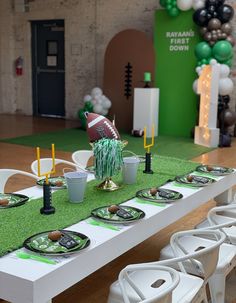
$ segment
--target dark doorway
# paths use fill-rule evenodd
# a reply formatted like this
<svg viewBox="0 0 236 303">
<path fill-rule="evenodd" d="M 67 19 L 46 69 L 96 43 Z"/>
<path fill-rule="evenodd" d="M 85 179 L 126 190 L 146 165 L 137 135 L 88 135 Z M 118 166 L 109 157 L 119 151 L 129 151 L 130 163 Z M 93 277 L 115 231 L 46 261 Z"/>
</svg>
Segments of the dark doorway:
<svg viewBox="0 0 236 303">
<path fill-rule="evenodd" d="M 33 90 L 33 112 L 35 116 L 65 117 L 65 73 L 64 66 L 65 62 L 64 55 L 64 20 L 45 20 L 43 21 L 34 21 L 31 23 L 32 33 L 32 68 Z"/>
</svg>

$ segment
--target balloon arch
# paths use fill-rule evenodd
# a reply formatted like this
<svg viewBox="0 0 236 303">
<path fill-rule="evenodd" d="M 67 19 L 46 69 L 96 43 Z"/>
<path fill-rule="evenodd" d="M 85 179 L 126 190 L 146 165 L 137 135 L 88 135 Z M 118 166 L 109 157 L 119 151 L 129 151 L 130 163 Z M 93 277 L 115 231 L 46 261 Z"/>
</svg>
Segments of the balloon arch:
<svg viewBox="0 0 236 303">
<path fill-rule="evenodd" d="M 220 77 L 219 86 L 218 109 L 218 118 L 221 135 L 220 136 L 220 146 L 230 146 L 231 142 L 229 131 L 229 127 L 234 125 L 236 121 L 236 113 L 229 109 L 230 95 L 233 91 L 234 86 L 233 82 L 229 77 L 231 65 L 232 67 L 234 51 L 233 50 L 235 43 L 234 37 L 232 35 L 232 26 L 230 22 L 234 15 L 234 9 L 228 4 L 226 0 L 160 0 L 160 5 L 165 8 L 168 14 L 172 17 L 176 17 L 183 11 L 194 9 L 193 18 L 194 23 L 198 25 L 203 41 L 197 44 L 195 48 L 195 55 L 197 59 L 197 64 L 196 71 L 199 77 L 205 64 L 215 64 L 216 62 L 220 64 Z M 193 82 L 193 90 L 197 93 L 198 78 Z"/>
</svg>

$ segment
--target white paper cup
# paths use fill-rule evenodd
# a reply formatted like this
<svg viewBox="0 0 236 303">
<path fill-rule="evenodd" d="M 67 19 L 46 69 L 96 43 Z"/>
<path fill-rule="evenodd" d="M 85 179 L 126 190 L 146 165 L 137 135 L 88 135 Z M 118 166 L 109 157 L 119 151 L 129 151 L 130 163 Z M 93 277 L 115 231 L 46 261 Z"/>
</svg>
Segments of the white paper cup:
<svg viewBox="0 0 236 303">
<path fill-rule="evenodd" d="M 140 161 L 137 157 L 127 157 L 123 158 L 123 160 L 124 163 L 122 168 L 123 182 L 123 183 L 128 184 L 132 184 L 136 183 L 137 172 Z"/>
<path fill-rule="evenodd" d="M 71 172 L 63 173 L 66 180 L 68 189 L 69 198 L 70 202 L 75 203 L 82 202 L 84 198 L 84 194 L 86 186 L 87 180 L 87 173 L 83 172 L 80 172 L 75 171 Z"/>
</svg>

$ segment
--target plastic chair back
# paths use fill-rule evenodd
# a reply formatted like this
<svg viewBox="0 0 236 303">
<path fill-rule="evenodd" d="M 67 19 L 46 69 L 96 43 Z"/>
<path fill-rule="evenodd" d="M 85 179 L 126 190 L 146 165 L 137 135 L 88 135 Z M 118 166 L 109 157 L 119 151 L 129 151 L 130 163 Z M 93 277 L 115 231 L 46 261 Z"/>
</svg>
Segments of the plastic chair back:
<svg viewBox="0 0 236 303">
<path fill-rule="evenodd" d="M 40 166 L 41 174 L 48 172 L 52 169 L 52 158 L 41 158 L 40 161 Z M 56 158 L 55 161 L 55 165 L 63 163 L 64 164 L 66 164 L 76 168 L 78 167 L 75 163 L 65 160 Z M 34 161 L 33 161 L 31 165 L 31 169 L 34 174 L 38 176 L 38 161 L 36 160 Z"/>
<path fill-rule="evenodd" d="M 0 192 L 3 193 L 4 193 L 4 189 L 7 182 L 10 177 L 14 175 L 19 174 L 38 180 L 38 177 L 31 173 L 20 170 L 12 169 L 0 169 Z"/>
<path fill-rule="evenodd" d="M 83 168 L 86 168 L 89 160 L 92 156 L 93 158 L 93 151 L 91 150 L 77 150 L 79 151 L 75 151 L 72 155 L 72 160 L 78 165 Z"/>
<path fill-rule="evenodd" d="M 145 295 L 141 290 L 139 286 L 132 282 L 132 272 L 129 276 L 126 272 L 121 272 L 119 276 L 119 281 L 123 297 L 125 303 L 129 303 L 130 299 L 127 293 L 127 286 L 130 288 L 128 293 L 133 292 L 133 295 L 137 296 L 138 302 L 147 303 L 172 303 L 172 293 L 179 283 L 180 279 L 178 272 L 170 267 L 153 265 L 140 264 L 134 266 L 132 270 L 136 272 L 141 269 L 142 271 L 141 276 L 141 280 L 144 273 L 145 275 L 145 271 L 155 271 L 157 279 L 156 281 L 151 280 L 149 283 L 146 281 L 140 281 L 141 284 L 146 284 L 145 289 Z"/>
<path fill-rule="evenodd" d="M 227 242 L 232 243 L 230 244 L 236 245 L 236 218 L 234 217 L 226 216 L 225 217 L 224 212 L 228 212 L 236 210 L 236 205 L 234 204 L 233 204 L 225 206 L 217 207 L 212 208 L 208 213 L 207 218 L 210 225 L 211 226 L 207 228 L 210 229 L 219 229 L 223 232 L 224 232 L 227 238 Z"/>
<path fill-rule="evenodd" d="M 190 261 L 192 269 L 191 272 L 196 272 L 199 276 L 203 277 L 206 282 L 214 272 L 216 268 L 218 262 L 220 245 L 223 243 L 226 237 L 224 233 L 220 231 L 214 230 L 193 230 L 189 231 L 184 231 L 175 233 L 171 238 L 170 243 L 174 253 L 176 257 L 182 257 Z M 195 251 L 188 250 L 182 246 L 181 241 L 181 237 L 189 237 L 188 243 L 192 243 L 190 241 L 194 240 L 194 237 L 199 237 L 202 236 L 211 236 L 212 240 L 211 245 L 206 247 L 202 246 L 198 247 Z M 183 263 L 179 262 L 179 266 L 182 272 L 186 272 Z"/>
</svg>

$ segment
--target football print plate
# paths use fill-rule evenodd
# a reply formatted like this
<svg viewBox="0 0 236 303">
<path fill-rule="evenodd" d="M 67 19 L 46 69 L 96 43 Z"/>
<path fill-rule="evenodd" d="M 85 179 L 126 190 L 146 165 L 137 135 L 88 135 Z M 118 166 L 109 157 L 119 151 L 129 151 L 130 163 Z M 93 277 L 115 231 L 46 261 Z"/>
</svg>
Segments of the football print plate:
<svg viewBox="0 0 236 303">
<path fill-rule="evenodd" d="M 60 231 L 63 235 L 61 239 L 57 241 L 53 241 L 48 238 L 48 234 L 54 231 L 47 231 L 33 235 L 25 240 L 23 244 L 24 247 L 29 250 L 35 252 L 46 255 L 63 255 L 75 253 L 89 246 L 90 242 L 90 240 L 86 235 L 73 231 L 64 230 L 60 230 Z M 68 235 L 73 241 L 77 242 L 76 243 L 72 248 L 67 248 L 66 246 L 59 244 L 62 243 L 63 245 L 63 237 Z"/>
<path fill-rule="evenodd" d="M 125 214 L 123 217 L 116 214 L 119 212 L 113 213 L 112 213 L 108 210 L 109 206 L 103 206 L 105 207 L 101 207 L 94 209 L 91 213 L 91 215 L 96 218 L 105 222 L 116 223 L 120 224 L 125 223 L 129 223 L 142 219 L 145 215 L 145 213 L 141 210 L 140 209 L 128 206 L 117 206 L 120 211 L 124 210 L 124 214 Z M 127 218 L 125 218 L 125 215 L 127 215 Z"/>
<path fill-rule="evenodd" d="M 218 176 L 222 176 L 230 174 L 235 171 L 233 170 L 235 169 L 225 167 L 208 165 L 201 165 L 196 168 L 196 171 L 209 174 L 212 175 Z"/>
<path fill-rule="evenodd" d="M 152 188 L 148 188 L 139 191 L 136 193 L 136 197 L 142 199 L 155 202 L 162 203 L 168 203 L 173 202 L 182 198 L 183 196 L 182 194 L 176 191 L 171 190 L 167 189 Z"/>
<path fill-rule="evenodd" d="M 5 193 L 0 193 L 0 209 L 10 208 L 13 207 L 17 207 L 22 205 L 26 203 L 25 202 L 29 200 L 29 197 L 21 194 Z"/>
<path fill-rule="evenodd" d="M 48 180 L 50 184 L 50 186 L 54 189 L 62 189 L 67 188 L 67 186 L 65 178 L 63 176 L 59 176 L 57 177 L 49 177 Z M 45 180 L 45 178 L 38 180 L 37 183 L 39 186 L 43 186 L 43 184 Z"/>
<path fill-rule="evenodd" d="M 214 183 L 216 181 L 213 179 L 208 177 L 198 176 L 191 174 L 186 174 L 188 175 L 178 176 L 175 179 L 175 180 L 177 183 L 184 184 L 194 187 L 202 187 L 207 186 L 210 184 Z"/>
</svg>

